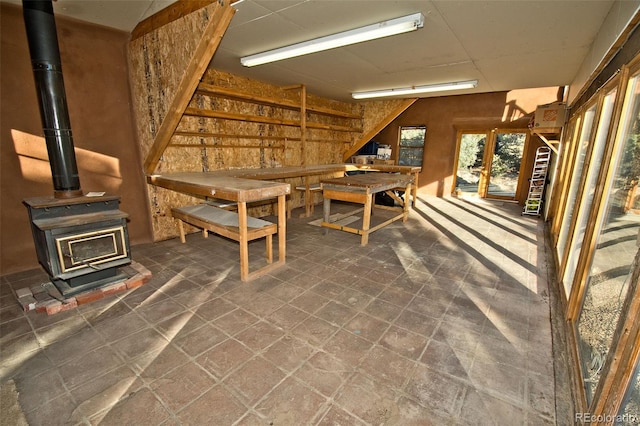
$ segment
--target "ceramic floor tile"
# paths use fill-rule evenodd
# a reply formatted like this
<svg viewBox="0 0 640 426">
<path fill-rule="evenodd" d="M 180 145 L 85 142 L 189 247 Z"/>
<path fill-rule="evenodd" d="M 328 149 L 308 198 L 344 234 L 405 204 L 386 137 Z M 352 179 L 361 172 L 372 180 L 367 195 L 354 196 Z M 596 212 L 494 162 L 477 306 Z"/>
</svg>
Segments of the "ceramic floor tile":
<svg viewBox="0 0 640 426">
<path fill-rule="evenodd" d="M 429 338 L 395 326 L 391 326 L 380 339 L 380 345 L 400 355 L 413 360 L 417 360 L 421 355 L 429 339 Z"/>
<path fill-rule="evenodd" d="M 220 379 L 226 376 L 233 370 L 237 368 L 253 356 L 253 352 L 244 345 L 233 339 L 228 339 L 200 355 L 195 361 L 211 374 L 214 375 Z"/>
<path fill-rule="evenodd" d="M 316 352 L 300 369 L 295 372 L 294 376 L 321 394 L 327 397 L 331 397 L 353 373 L 355 370 L 354 366 L 348 364 L 340 360 L 326 352 Z"/>
<path fill-rule="evenodd" d="M 315 313 L 315 317 L 316 316 L 324 320 L 337 326 L 342 326 L 357 314 L 357 312 L 354 308 L 332 301 L 331 301 Z"/>
<path fill-rule="evenodd" d="M 277 326 L 285 330 L 290 330 L 310 316 L 310 314 L 287 304 L 281 307 L 266 317 L 266 320 Z"/>
<path fill-rule="evenodd" d="M 134 392 L 140 390 L 143 384 L 131 369 L 123 366 L 99 376 L 94 376 L 91 381 L 75 388 L 70 391 L 77 404 L 76 413 L 86 418 L 90 418 L 113 407 L 119 401 Z"/>
<path fill-rule="evenodd" d="M 152 382 L 188 362 L 190 358 L 184 352 L 169 344 L 155 351 L 146 351 L 141 355 L 129 361 L 128 364 L 138 375 L 142 379 L 146 382 Z"/>
<path fill-rule="evenodd" d="M 275 365 L 286 372 L 291 372 L 297 369 L 314 352 L 314 348 L 309 345 L 305 342 L 295 337 L 288 335 L 286 335 L 270 347 L 263 353 L 263 356 Z"/>
<path fill-rule="evenodd" d="M 101 375 L 106 372 L 115 369 L 123 364 L 121 359 L 109 346 L 102 346 L 91 352 L 85 354 L 77 360 L 60 366 L 58 370 L 67 388 L 71 389 L 92 379 L 93 377 Z"/>
<path fill-rule="evenodd" d="M 415 363 L 398 354 L 379 346 L 376 346 L 367 353 L 360 363 L 359 370 L 367 374 L 376 380 L 389 386 L 401 389 L 414 367 Z"/>
<path fill-rule="evenodd" d="M 231 336 L 235 335 L 255 323 L 259 321 L 259 318 L 248 312 L 240 308 L 238 308 L 233 311 L 215 319 L 212 323 Z"/>
<path fill-rule="evenodd" d="M 363 421 L 369 424 L 388 424 L 398 411 L 396 400 L 398 396 L 397 392 L 371 379 L 360 374 L 355 374 L 341 389 L 338 395 L 334 398 L 337 404 L 347 411 L 353 414 Z"/>
<path fill-rule="evenodd" d="M 317 424 L 317 426 L 331 426 L 340 425 L 363 426 L 366 424 L 354 416 L 350 414 L 344 410 L 336 406 L 332 406 L 327 412 L 324 416 Z"/>
<path fill-rule="evenodd" d="M 323 346 L 324 349 L 335 357 L 344 362 L 351 365 L 357 365 L 366 354 L 368 350 L 372 347 L 373 343 L 363 338 L 359 337 L 355 334 L 344 330 L 339 330 L 336 334 L 329 339 Z"/>
<path fill-rule="evenodd" d="M 276 387 L 261 403 L 256 406 L 256 411 L 267 419 L 267 424 L 271 424 L 275 425 L 279 424 L 286 425 L 312 424 L 314 419 L 322 414 L 326 399 L 314 391 L 303 385 L 293 378 L 289 377 Z"/>
<path fill-rule="evenodd" d="M 233 388 L 237 396 L 250 407 L 262 398 L 285 377 L 285 374 L 269 361 L 262 357 L 258 356 L 251 359 L 238 369 L 225 378 L 224 382 L 229 388 Z"/>
<path fill-rule="evenodd" d="M 541 224 L 521 218 L 518 206 L 426 198 L 406 223 L 395 223 L 377 231 L 362 248 L 359 237 L 338 231 L 325 232 L 307 223 L 322 216 L 317 208 L 313 218 L 292 217 L 287 224 L 287 265 L 249 282 L 240 282 L 236 242 L 190 234 L 185 245 L 174 239 L 131 248 L 154 274 L 144 286 L 54 315 L 23 311 L 7 301 L 16 286 L 29 287 L 45 279 L 41 269 L 0 277 L 0 378 L 13 378 L 21 389 L 21 402 L 31 424 L 50 424 L 52 418 L 71 424 L 255 425 L 260 424 L 374 424 L 421 425 L 504 424 L 552 425 L 555 421 L 555 393 L 548 283 L 536 250 L 545 250 Z M 251 261 L 264 262 L 264 245 L 252 244 Z"/>
<path fill-rule="evenodd" d="M 284 331 L 281 329 L 264 321 L 261 321 L 251 326 L 252 327 L 236 335 L 236 339 L 250 348 L 255 351 L 260 351 L 273 344 L 284 335 Z"/>
<path fill-rule="evenodd" d="M 185 335 L 182 335 L 173 340 L 174 343 L 190 356 L 196 356 L 208 350 L 212 347 L 227 339 L 227 335 L 221 330 L 210 324 L 204 324 L 204 325 Z"/>
<path fill-rule="evenodd" d="M 438 371 L 432 369 L 428 366 L 418 365 L 410 378 L 406 387 L 406 393 L 415 401 L 420 405 L 437 413 L 454 416 L 458 414 L 466 392 L 466 388 L 463 382 L 445 375 Z"/>
<path fill-rule="evenodd" d="M 215 379 L 211 377 L 202 369 L 197 365 L 193 363 L 186 363 L 176 369 L 156 380 L 149 386 L 171 412 L 177 412 L 210 389 L 216 383 Z"/>
<path fill-rule="evenodd" d="M 429 342 L 420 359 L 423 364 L 433 369 L 452 376 L 468 381 L 470 380 L 469 376 L 474 358 L 474 354 L 460 349 L 454 348 L 445 343 L 432 339 Z"/>
<path fill-rule="evenodd" d="M 127 359 L 132 359 L 149 352 L 159 351 L 165 348 L 170 343 L 167 339 L 154 329 L 146 328 L 120 340 L 112 344 L 111 347 L 117 350 Z"/>
<path fill-rule="evenodd" d="M 111 424 L 159 424 L 168 419 L 170 414 L 158 399 L 154 396 L 150 390 L 144 388 L 140 390 L 132 393 L 112 407 L 91 417 L 92 423 Z"/>
<path fill-rule="evenodd" d="M 349 331 L 372 342 L 377 342 L 378 340 L 390 325 L 390 324 L 374 317 L 363 313 L 357 315 L 346 324 L 345 324 L 344 328 Z"/>
</svg>

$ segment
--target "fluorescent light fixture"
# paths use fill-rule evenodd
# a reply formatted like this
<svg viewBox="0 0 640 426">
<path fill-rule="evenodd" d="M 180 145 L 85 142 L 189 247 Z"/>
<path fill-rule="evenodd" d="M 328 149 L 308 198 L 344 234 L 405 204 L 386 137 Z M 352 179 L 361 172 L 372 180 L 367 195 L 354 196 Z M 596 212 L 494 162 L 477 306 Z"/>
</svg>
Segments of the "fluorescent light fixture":
<svg viewBox="0 0 640 426">
<path fill-rule="evenodd" d="M 478 84 L 478 80 L 470 80 L 468 81 L 463 81 L 429 85 L 417 86 L 402 88 L 396 88 L 380 90 L 360 92 L 355 92 L 351 94 L 354 99 L 365 99 L 383 97 L 398 96 L 420 94 L 440 91 L 459 90 L 475 88 Z"/>
<path fill-rule="evenodd" d="M 423 27 L 424 23 L 424 17 L 421 12 L 413 14 L 342 32 L 275 49 L 247 56 L 241 58 L 241 64 L 247 67 L 255 66 L 299 56 L 376 39 L 399 34 L 416 30 Z"/>
</svg>

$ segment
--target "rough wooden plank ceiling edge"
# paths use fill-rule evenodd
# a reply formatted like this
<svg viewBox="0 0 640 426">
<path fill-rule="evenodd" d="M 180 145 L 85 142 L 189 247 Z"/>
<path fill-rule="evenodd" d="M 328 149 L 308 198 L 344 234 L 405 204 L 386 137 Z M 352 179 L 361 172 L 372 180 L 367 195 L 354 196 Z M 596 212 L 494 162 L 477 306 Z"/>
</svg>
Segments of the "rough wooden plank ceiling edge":
<svg viewBox="0 0 640 426">
<path fill-rule="evenodd" d="M 356 141 L 343 155 L 343 161 L 347 161 L 353 155 L 370 140 L 409 107 L 419 99 L 417 98 L 412 98 L 408 99 L 402 99 L 398 105 L 392 101 L 371 102 L 364 104 L 366 109 L 373 109 L 377 111 L 381 111 L 383 116 L 378 119 L 378 114 L 369 114 L 365 113 L 364 115 L 375 119 L 375 125 L 363 134 L 360 140 Z M 368 127 L 365 123 L 364 127 Z"/>
<path fill-rule="evenodd" d="M 172 101 L 156 135 L 154 142 L 145 159 L 144 168 L 146 175 L 154 172 L 164 151 L 169 144 L 172 135 L 179 123 L 183 113 L 187 107 L 196 89 L 199 82 L 214 54 L 236 10 L 230 6 L 230 3 L 219 3 L 203 34 L 190 62 L 176 91 L 176 96 Z"/>
<path fill-rule="evenodd" d="M 220 0 L 179 0 L 137 24 L 131 34 L 131 41 L 135 40 L 163 26 L 181 18 L 187 15 Z M 239 0 L 231 0 L 232 4 Z"/>
</svg>

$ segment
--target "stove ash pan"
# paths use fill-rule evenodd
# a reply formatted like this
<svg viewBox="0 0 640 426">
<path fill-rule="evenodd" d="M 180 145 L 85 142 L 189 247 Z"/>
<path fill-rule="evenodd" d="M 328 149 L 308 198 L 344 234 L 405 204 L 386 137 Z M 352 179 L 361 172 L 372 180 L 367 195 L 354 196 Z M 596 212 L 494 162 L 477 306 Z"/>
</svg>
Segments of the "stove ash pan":
<svg viewBox="0 0 640 426">
<path fill-rule="evenodd" d="M 128 215 L 118 209 L 119 197 L 113 196 L 92 197 L 82 196 L 77 198 L 61 199 L 49 197 L 30 198 L 23 201 L 28 208 L 38 260 L 50 277 L 52 282 L 63 296 L 70 296 L 89 289 L 101 286 L 123 279 L 124 275 L 117 272 L 119 267 L 131 263 L 129 242 L 126 223 Z"/>
</svg>

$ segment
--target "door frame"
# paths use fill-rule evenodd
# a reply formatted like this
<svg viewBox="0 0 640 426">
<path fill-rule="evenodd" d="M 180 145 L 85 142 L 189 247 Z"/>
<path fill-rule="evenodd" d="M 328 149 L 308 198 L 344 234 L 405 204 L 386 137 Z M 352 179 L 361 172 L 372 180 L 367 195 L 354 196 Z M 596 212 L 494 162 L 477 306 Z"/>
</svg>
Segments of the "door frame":
<svg viewBox="0 0 640 426">
<path fill-rule="evenodd" d="M 531 135 L 528 129 L 518 128 L 496 128 L 492 129 L 462 129 L 457 131 L 457 136 L 455 156 L 454 162 L 451 195 L 457 195 L 456 186 L 458 166 L 461 143 L 461 138 L 463 134 L 486 134 L 486 139 L 477 193 L 467 193 L 468 195 L 473 194 L 481 198 L 511 201 L 518 201 L 525 189 L 523 184 L 526 180 L 523 172 L 529 158 L 529 146 L 531 142 Z M 514 196 L 490 195 L 488 192 L 490 180 L 490 173 L 495 149 L 496 137 L 500 133 L 521 133 L 525 134 L 525 138 L 518 176 L 518 180 Z"/>
</svg>

